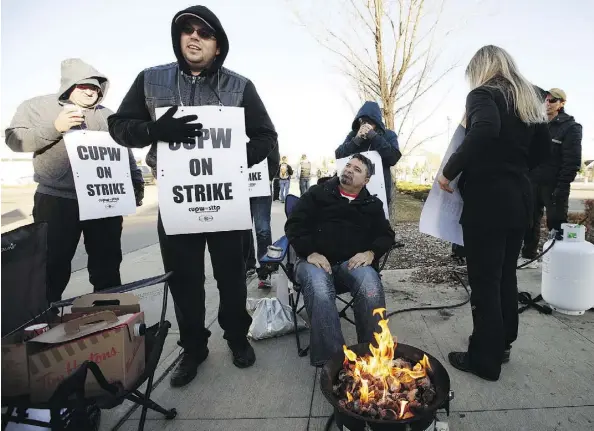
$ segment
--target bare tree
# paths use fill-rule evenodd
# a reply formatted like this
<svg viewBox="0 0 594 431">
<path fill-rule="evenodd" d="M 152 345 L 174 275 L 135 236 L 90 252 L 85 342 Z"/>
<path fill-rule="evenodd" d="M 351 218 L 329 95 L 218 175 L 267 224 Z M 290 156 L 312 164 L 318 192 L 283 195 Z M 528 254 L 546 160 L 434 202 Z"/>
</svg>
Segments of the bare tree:
<svg viewBox="0 0 594 431">
<path fill-rule="evenodd" d="M 408 153 L 424 143 L 440 135 L 427 136 L 415 138 L 420 126 L 430 119 L 439 105 L 432 112 L 417 119 L 413 109 L 422 97 L 455 68 L 455 64 L 444 66 L 437 72 L 439 43 L 452 31 L 437 32 L 447 0 L 337 0 L 325 1 L 323 7 L 331 10 L 331 14 L 317 25 L 308 17 L 320 16 L 319 6 L 322 2 L 314 2 L 315 12 L 304 10 L 307 1 L 292 0 L 291 4 L 300 23 L 306 27 L 319 43 L 333 53 L 341 60 L 342 70 L 349 79 L 361 100 L 374 100 L 379 103 L 387 127 L 397 132 L 400 137 L 402 153 Z"/>
</svg>

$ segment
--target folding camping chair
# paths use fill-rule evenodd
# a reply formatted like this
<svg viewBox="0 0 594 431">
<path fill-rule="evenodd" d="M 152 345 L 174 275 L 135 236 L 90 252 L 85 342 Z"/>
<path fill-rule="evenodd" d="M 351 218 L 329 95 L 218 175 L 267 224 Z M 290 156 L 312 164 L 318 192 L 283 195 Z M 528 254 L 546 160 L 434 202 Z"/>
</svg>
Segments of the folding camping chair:
<svg viewBox="0 0 594 431">
<path fill-rule="evenodd" d="M 48 402 L 44 403 L 31 403 L 27 397 L 9 399 L 2 396 L 2 406 L 8 408 L 2 415 L 2 431 L 6 428 L 9 422 L 19 423 L 58 430 L 88 430 L 88 422 L 83 421 L 90 416 L 99 417 L 99 409 L 111 409 L 128 400 L 136 404 L 133 408 L 142 407 L 138 431 L 144 430 L 147 410 L 150 409 L 163 414 L 167 420 L 177 416 L 176 408 L 166 409 L 150 399 L 155 374 L 167 335 L 171 325 L 165 318 L 167 308 L 168 288 L 168 280 L 172 273 L 166 274 L 134 282 L 106 290 L 100 293 L 123 293 L 164 283 L 162 308 L 159 322 L 146 329 L 145 336 L 146 361 L 145 370 L 130 389 L 124 389 L 120 383 L 109 383 L 95 362 L 85 361 L 71 374 L 61 382 Z M 14 333 L 32 324 L 48 321 L 48 316 L 55 316 L 55 310 L 71 305 L 75 298 L 53 303 L 50 308 L 15 330 Z M 86 378 L 89 371 L 93 374 L 105 394 L 97 397 L 86 397 L 84 390 Z M 50 422 L 28 419 L 26 411 L 31 408 L 51 411 Z M 143 394 L 139 388 L 146 382 L 147 386 Z"/>
<path fill-rule="evenodd" d="M 290 245 L 287 237 L 284 235 L 272 245 L 281 249 L 280 256 L 275 257 L 263 256 L 260 260 L 260 264 L 275 267 L 280 267 L 287 277 L 290 282 L 289 289 L 289 302 L 292 312 L 298 355 L 301 357 L 307 356 L 309 350 L 309 346 L 302 348 L 298 330 L 297 319 L 297 315 L 304 309 L 305 305 L 299 306 L 299 302 L 302 292 L 301 286 L 296 282 L 294 270 L 297 256 L 295 252 Z M 349 300 L 341 296 L 347 294 L 347 291 L 338 287 L 336 298 L 344 304 L 344 307 L 338 311 L 339 317 L 354 325 L 355 321 L 348 316 L 347 312 L 352 306 L 355 300 L 354 297 Z M 285 212 L 287 219 L 291 214 L 299 199 L 296 195 L 289 194 L 285 201 Z M 380 275 L 392 250 L 404 246 L 401 244 L 395 244 L 384 256 L 380 257 L 380 263 L 376 269 Z"/>
</svg>

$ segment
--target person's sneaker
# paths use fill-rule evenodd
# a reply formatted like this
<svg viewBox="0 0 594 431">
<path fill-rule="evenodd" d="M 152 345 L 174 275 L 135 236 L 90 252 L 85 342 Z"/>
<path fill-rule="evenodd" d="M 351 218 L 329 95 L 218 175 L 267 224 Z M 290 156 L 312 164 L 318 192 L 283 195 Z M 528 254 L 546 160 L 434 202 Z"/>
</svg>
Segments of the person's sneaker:
<svg viewBox="0 0 594 431">
<path fill-rule="evenodd" d="M 258 289 L 270 289 L 272 286 L 272 284 L 269 276 L 264 279 L 260 279 L 258 285 Z"/>
<path fill-rule="evenodd" d="M 529 263 L 532 259 L 531 259 L 520 257 L 517 262 L 517 267 L 520 269 L 538 269 L 539 267 L 538 261 L 536 261 Z M 523 266 L 524 264 L 528 264 L 524 266 Z M 522 267 L 520 268 L 519 268 L 521 265 Z"/>
<path fill-rule="evenodd" d="M 173 372 L 170 381 L 171 387 L 175 388 L 184 386 L 191 382 L 196 376 L 198 367 L 207 357 L 209 353 L 208 347 L 198 353 L 192 353 L 184 351 L 182 354 L 182 359 Z"/>
<path fill-rule="evenodd" d="M 247 339 L 244 339 L 239 341 L 227 341 L 228 345 L 232 352 L 233 356 L 233 363 L 236 367 L 241 368 L 246 368 L 252 366 L 255 362 L 256 358 L 255 353 L 253 348 Z"/>
<path fill-rule="evenodd" d="M 506 363 L 510 362 L 511 350 L 511 346 L 508 346 L 504 351 L 503 357 L 502 359 L 502 363 Z M 470 344 L 472 337 L 472 335 L 470 335 L 468 339 L 469 344 Z"/>
</svg>

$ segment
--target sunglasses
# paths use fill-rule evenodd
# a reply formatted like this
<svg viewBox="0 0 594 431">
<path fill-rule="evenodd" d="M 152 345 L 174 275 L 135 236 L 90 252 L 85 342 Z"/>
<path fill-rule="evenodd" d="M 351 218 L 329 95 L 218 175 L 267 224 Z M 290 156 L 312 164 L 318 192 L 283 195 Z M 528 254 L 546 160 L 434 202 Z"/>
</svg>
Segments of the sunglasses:
<svg viewBox="0 0 594 431">
<path fill-rule="evenodd" d="M 555 103 L 561 101 L 562 103 L 563 99 L 559 98 L 548 98 L 545 100 L 549 103 Z"/>
<path fill-rule="evenodd" d="M 190 26 L 186 26 L 181 29 L 182 33 L 188 36 L 191 36 L 196 32 L 198 36 L 202 39 L 206 40 L 215 39 L 215 33 L 211 30 L 203 28 L 200 28 L 196 29 Z"/>
</svg>

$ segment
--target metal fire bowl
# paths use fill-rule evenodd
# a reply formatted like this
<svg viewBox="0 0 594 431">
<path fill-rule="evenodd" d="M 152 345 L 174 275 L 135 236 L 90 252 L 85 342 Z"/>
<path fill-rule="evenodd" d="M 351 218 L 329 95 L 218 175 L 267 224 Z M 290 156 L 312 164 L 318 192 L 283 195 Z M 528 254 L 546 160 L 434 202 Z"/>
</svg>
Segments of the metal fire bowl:
<svg viewBox="0 0 594 431">
<path fill-rule="evenodd" d="M 340 415 L 335 419 L 346 425 L 350 423 L 360 426 L 366 423 L 374 430 L 394 429 L 401 425 L 403 429 L 418 428 L 413 425 L 420 425 L 431 422 L 434 418 L 438 409 L 444 407 L 449 410 L 450 384 L 449 374 L 442 364 L 433 356 L 417 348 L 404 344 L 398 343 L 393 357 L 404 359 L 415 364 L 422 359 L 424 354 L 428 356 L 431 369 L 427 373 L 435 388 L 436 396 L 431 404 L 421 411 L 415 409 L 415 417 L 404 420 L 390 420 L 374 419 L 360 415 L 339 406 L 339 398 L 333 394 L 333 384 L 337 381 L 339 372 L 342 368 L 344 359 L 344 353 L 337 354 L 325 364 L 322 370 L 320 383 L 322 392 L 328 401 L 333 405 L 335 412 Z M 370 354 L 369 344 L 357 344 L 348 348 L 359 357 Z M 411 427 L 406 427 L 407 423 Z"/>
</svg>

